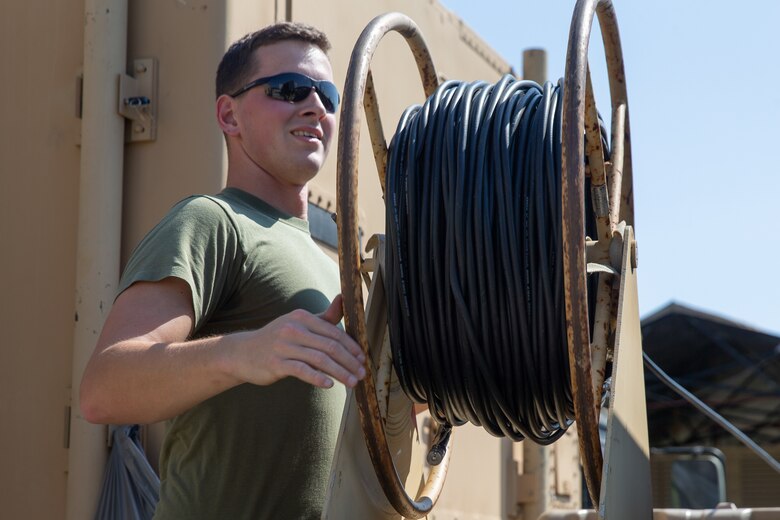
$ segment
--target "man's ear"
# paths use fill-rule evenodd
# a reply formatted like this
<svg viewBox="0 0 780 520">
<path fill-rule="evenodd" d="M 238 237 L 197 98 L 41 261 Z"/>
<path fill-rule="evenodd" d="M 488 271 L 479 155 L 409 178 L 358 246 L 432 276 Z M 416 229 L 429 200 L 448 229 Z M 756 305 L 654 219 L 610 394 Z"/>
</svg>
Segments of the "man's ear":
<svg viewBox="0 0 780 520">
<path fill-rule="evenodd" d="M 240 131 L 235 115 L 236 103 L 235 99 L 227 95 L 223 94 L 216 100 L 216 113 L 219 126 L 226 135 L 235 136 L 239 135 Z"/>
</svg>

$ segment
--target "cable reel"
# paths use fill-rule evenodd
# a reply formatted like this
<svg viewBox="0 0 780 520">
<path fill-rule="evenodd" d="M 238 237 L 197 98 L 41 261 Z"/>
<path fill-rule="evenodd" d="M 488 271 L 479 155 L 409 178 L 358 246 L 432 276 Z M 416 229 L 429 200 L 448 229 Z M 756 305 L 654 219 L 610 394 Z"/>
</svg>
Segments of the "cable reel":
<svg viewBox="0 0 780 520">
<path fill-rule="evenodd" d="M 610 0 L 578 0 L 574 12 L 570 31 L 563 88 L 561 208 L 562 212 L 562 253 L 566 338 L 570 376 L 583 472 L 591 500 L 598 506 L 602 492 L 603 459 L 598 429 L 605 375 L 621 335 L 621 306 L 628 305 L 626 284 L 636 280 L 624 275 L 636 267 L 636 250 L 633 235 L 633 210 L 630 138 L 624 68 L 615 12 Z M 366 271 L 379 275 L 381 258 L 365 261 L 361 253 L 357 214 L 358 158 L 360 137 L 361 107 L 366 116 L 380 183 L 385 194 L 388 153 L 369 64 L 382 38 L 392 30 L 404 37 L 416 61 L 426 99 L 439 87 L 434 65 L 418 27 L 410 18 L 396 12 L 376 17 L 364 30 L 353 49 L 346 80 L 339 132 L 337 168 L 339 252 L 346 330 L 373 360 L 377 370 L 367 370 L 367 376 L 354 390 L 365 444 L 381 488 L 395 511 L 406 518 L 421 518 L 430 512 L 442 489 L 447 470 L 452 435 L 447 430 L 428 457 L 436 463 L 416 499 L 408 495 L 393 460 L 386 431 L 387 406 L 378 399 L 392 372 L 384 334 L 376 332 L 377 317 L 369 315 L 386 312 L 386 304 L 376 304 L 376 283 Z M 611 96 L 611 154 L 605 152 L 588 69 L 587 53 L 593 18 L 597 14 L 604 42 Z M 369 300 L 374 300 L 374 310 L 368 313 L 363 300 L 363 281 L 370 285 Z M 596 236 L 585 237 L 586 210 L 595 225 Z M 386 317 L 379 317 L 380 328 L 386 328 Z M 370 246 L 379 249 L 376 238 Z M 586 198 L 586 185 L 591 187 Z"/>
</svg>

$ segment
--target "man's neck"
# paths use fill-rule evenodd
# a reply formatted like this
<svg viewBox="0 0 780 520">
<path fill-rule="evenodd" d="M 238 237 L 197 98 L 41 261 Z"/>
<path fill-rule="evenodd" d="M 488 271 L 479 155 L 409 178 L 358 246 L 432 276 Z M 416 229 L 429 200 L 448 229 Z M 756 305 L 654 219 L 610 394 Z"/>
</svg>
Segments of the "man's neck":
<svg viewBox="0 0 780 520">
<path fill-rule="evenodd" d="M 232 175 L 228 172 L 226 187 L 238 188 L 261 199 L 268 204 L 277 209 L 292 216 L 306 220 L 308 205 L 308 185 L 299 186 L 285 185 L 268 176 L 254 176 L 250 177 L 237 175 Z"/>
</svg>

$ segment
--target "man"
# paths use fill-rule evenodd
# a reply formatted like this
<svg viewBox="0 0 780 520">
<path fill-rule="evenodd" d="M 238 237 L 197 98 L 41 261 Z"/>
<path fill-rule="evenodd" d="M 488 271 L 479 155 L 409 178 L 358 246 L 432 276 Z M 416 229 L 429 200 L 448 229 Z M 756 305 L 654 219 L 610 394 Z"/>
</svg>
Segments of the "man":
<svg viewBox="0 0 780 520">
<path fill-rule="evenodd" d="M 103 423 L 148 423 L 171 418 L 160 461 L 161 495 L 155 519 L 320 518 L 347 385 L 352 388 L 364 374 L 364 357 L 358 345 L 337 325 L 342 316 L 337 266 L 312 242 L 307 223 L 307 184 L 321 169 L 333 138 L 338 97 L 327 53 L 330 45 L 324 33 L 303 24 L 280 23 L 247 36 L 229 48 L 218 68 L 216 114 L 228 148 L 227 188 L 215 197 L 195 196 L 180 202 L 140 243 L 124 271 L 119 292 L 85 372 L 81 387 L 81 411 L 88 421 Z"/>
</svg>

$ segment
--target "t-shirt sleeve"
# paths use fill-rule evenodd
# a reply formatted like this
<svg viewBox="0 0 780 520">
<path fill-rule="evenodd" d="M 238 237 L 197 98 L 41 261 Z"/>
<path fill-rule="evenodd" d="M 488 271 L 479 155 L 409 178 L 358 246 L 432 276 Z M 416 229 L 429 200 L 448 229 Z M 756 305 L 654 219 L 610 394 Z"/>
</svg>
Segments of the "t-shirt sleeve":
<svg viewBox="0 0 780 520">
<path fill-rule="evenodd" d="M 221 303 L 230 297 L 243 262 L 236 228 L 221 205 L 209 197 L 192 197 L 177 204 L 160 223 L 147 234 L 133 252 L 120 280 L 119 293 L 138 281 L 158 281 L 171 276 L 184 280 L 191 288 L 195 321 L 193 331 L 197 331 Z"/>
</svg>

